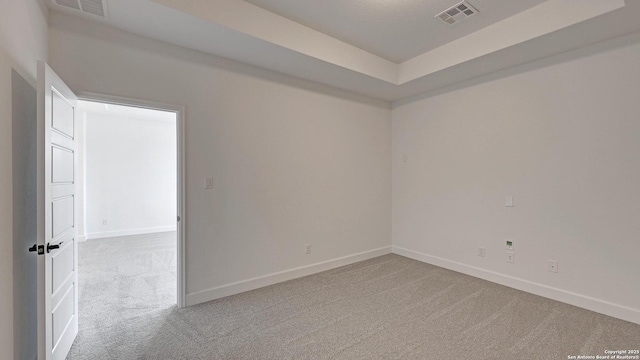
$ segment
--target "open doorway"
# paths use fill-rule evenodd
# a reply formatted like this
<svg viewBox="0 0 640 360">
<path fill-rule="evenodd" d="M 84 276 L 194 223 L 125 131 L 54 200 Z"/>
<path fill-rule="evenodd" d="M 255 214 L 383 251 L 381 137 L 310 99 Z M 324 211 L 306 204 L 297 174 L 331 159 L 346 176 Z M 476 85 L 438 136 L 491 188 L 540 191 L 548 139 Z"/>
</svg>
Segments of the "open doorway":
<svg viewBox="0 0 640 360">
<path fill-rule="evenodd" d="M 182 228 L 180 220 L 182 196 L 181 110 L 164 108 L 114 99 L 92 99 L 79 100 L 77 179 L 78 192 L 75 219 L 78 237 L 79 335 L 70 353 L 70 358 L 84 354 L 83 348 L 103 345 L 105 349 L 114 344 L 100 344 L 100 329 L 126 323 L 183 305 L 182 270 Z"/>
</svg>

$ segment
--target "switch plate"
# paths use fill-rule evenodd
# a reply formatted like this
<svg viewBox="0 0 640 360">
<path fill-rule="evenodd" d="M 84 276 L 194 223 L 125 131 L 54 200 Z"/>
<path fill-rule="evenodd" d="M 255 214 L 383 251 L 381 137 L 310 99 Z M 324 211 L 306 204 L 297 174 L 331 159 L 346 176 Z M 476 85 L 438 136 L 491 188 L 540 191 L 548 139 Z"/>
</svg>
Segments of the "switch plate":
<svg viewBox="0 0 640 360">
<path fill-rule="evenodd" d="M 548 260 L 548 271 L 551 272 L 557 273 L 558 271 L 558 262 L 555 260 Z"/>
<path fill-rule="evenodd" d="M 508 207 L 514 207 L 514 197 L 510 195 L 506 197 L 505 206 Z"/>
<path fill-rule="evenodd" d="M 308 256 L 309 253 L 310 255 L 312 250 L 312 246 L 311 244 L 307 244 L 305 247 L 305 252 Z"/>
<path fill-rule="evenodd" d="M 506 255 L 506 262 L 510 263 L 514 263 L 514 258 L 515 254 L 512 252 L 507 252 Z"/>
<path fill-rule="evenodd" d="M 207 189 L 213 189 L 213 177 L 206 177 L 204 183 L 204 188 Z"/>
<path fill-rule="evenodd" d="M 478 256 L 481 257 L 485 257 L 485 247 L 478 247 Z"/>
</svg>

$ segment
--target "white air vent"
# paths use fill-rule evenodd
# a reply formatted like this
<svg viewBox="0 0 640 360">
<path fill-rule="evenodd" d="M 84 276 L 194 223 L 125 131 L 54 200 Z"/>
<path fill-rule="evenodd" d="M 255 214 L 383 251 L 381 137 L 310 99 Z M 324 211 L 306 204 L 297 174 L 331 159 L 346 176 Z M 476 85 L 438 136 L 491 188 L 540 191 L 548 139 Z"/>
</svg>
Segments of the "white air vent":
<svg viewBox="0 0 640 360">
<path fill-rule="evenodd" d="M 445 10 L 437 15 L 435 17 L 450 25 L 454 24 L 463 20 L 477 13 L 478 11 L 466 1 L 463 1 L 450 8 Z"/>
<path fill-rule="evenodd" d="M 107 11 L 106 0 L 52 0 L 53 3 L 66 8 L 101 17 L 107 17 Z"/>
</svg>

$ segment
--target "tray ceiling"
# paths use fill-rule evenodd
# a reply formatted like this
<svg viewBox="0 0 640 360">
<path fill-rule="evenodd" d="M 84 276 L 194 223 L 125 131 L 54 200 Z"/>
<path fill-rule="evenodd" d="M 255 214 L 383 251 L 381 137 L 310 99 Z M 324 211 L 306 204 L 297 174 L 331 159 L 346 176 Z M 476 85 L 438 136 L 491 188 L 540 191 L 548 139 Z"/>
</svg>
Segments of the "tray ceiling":
<svg viewBox="0 0 640 360">
<path fill-rule="evenodd" d="M 396 63 L 400 63 L 528 9 L 546 0 L 468 0 L 479 12 L 477 15 L 467 21 L 452 25 L 444 24 L 433 16 L 461 1 L 453 0 L 346 0 L 244 0 L 250 3 L 309 27 Z"/>
<path fill-rule="evenodd" d="M 52 10 L 77 16 L 136 34 L 191 49 L 384 100 L 395 101 L 444 87 L 493 72 L 592 44 L 640 30 L 640 1 L 622 0 L 469 0 L 480 12 L 461 23 L 449 26 L 432 17 L 458 1 L 432 0 L 175 0 L 106 0 L 109 15 L 105 18 L 90 16 L 58 5 L 52 0 L 48 0 Z M 320 9 L 320 3 L 329 7 L 319 18 L 332 21 L 314 25 L 312 17 L 296 20 L 291 19 Z M 345 31 L 332 37 L 330 29 L 318 30 L 322 27 L 343 27 L 348 23 L 354 23 Z M 431 37 L 428 30 L 416 30 L 422 20 L 434 22 Z M 277 3 L 290 5 L 269 11 L 263 8 Z M 342 40 L 349 33 L 361 36 L 361 40 Z M 366 41 L 381 49 L 370 49 L 359 41 Z M 366 5 L 369 9 L 365 14 L 355 15 L 363 10 Z M 80 22 L 76 31 L 83 31 Z M 288 11 L 287 17 L 278 13 Z M 393 35 L 383 35 L 388 31 Z"/>
</svg>

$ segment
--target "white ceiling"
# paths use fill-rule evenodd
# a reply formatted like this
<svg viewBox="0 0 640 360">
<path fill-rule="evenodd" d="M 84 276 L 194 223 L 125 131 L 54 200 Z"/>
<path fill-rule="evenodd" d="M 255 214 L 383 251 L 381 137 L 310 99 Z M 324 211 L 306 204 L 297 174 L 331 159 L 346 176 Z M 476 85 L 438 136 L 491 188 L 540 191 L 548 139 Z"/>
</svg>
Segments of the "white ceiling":
<svg viewBox="0 0 640 360">
<path fill-rule="evenodd" d="M 547 0 L 468 0 L 480 13 L 451 26 L 433 17 L 462 0 L 271 0 L 243 0 L 272 12 L 396 63 L 400 63 L 509 17 L 541 3 Z"/>
<path fill-rule="evenodd" d="M 396 15 L 407 11 L 407 4 L 417 13 L 428 4 L 456 5 L 457 0 L 272 0 L 107 0 L 109 18 L 99 18 L 63 8 L 48 0 L 52 10 L 80 17 L 146 37 L 230 59 L 296 77 L 388 101 L 396 101 L 511 67 L 589 45 L 640 30 L 640 0 L 468 0 L 483 11 L 458 24 L 462 33 L 435 35 L 427 45 L 421 33 L 408 33 L 394 42 L 371 32 L 386 33 L 383 29 L 400 28 Z M 247 1 L 278 3 L 306 4 L 307 8 L 290 5 L 298 12 L 309 12 L 320 3 L 340 8 L 356 2 L 369 8 L 364 14 L 376 13 L 375 9 L 386 7 L 388 17 L 364 16 L 373 30 L 356 29 L 355 33 L 370 34 L 365 41 L 408 49 L 418 42 L 421 46 L 438 46 L 400 63 L 393 62 L 359 47 L 255 5 Z M 83 32 L 88 24 L 85 20 L 68 18 L 63 25 L 71 31 Z M 323 16 L 334 24 L 349 22 L 347 13 Z M 473 30 L 484 16 L 497 16 L 491 25 Z M 507 16 L 518 5 L 522 9 L 537 2 L 539 4 L 498 21 L 499 16 Z M 443 9 L 436 10 L 423 12 L 437 13 Z"/>
</svg>

